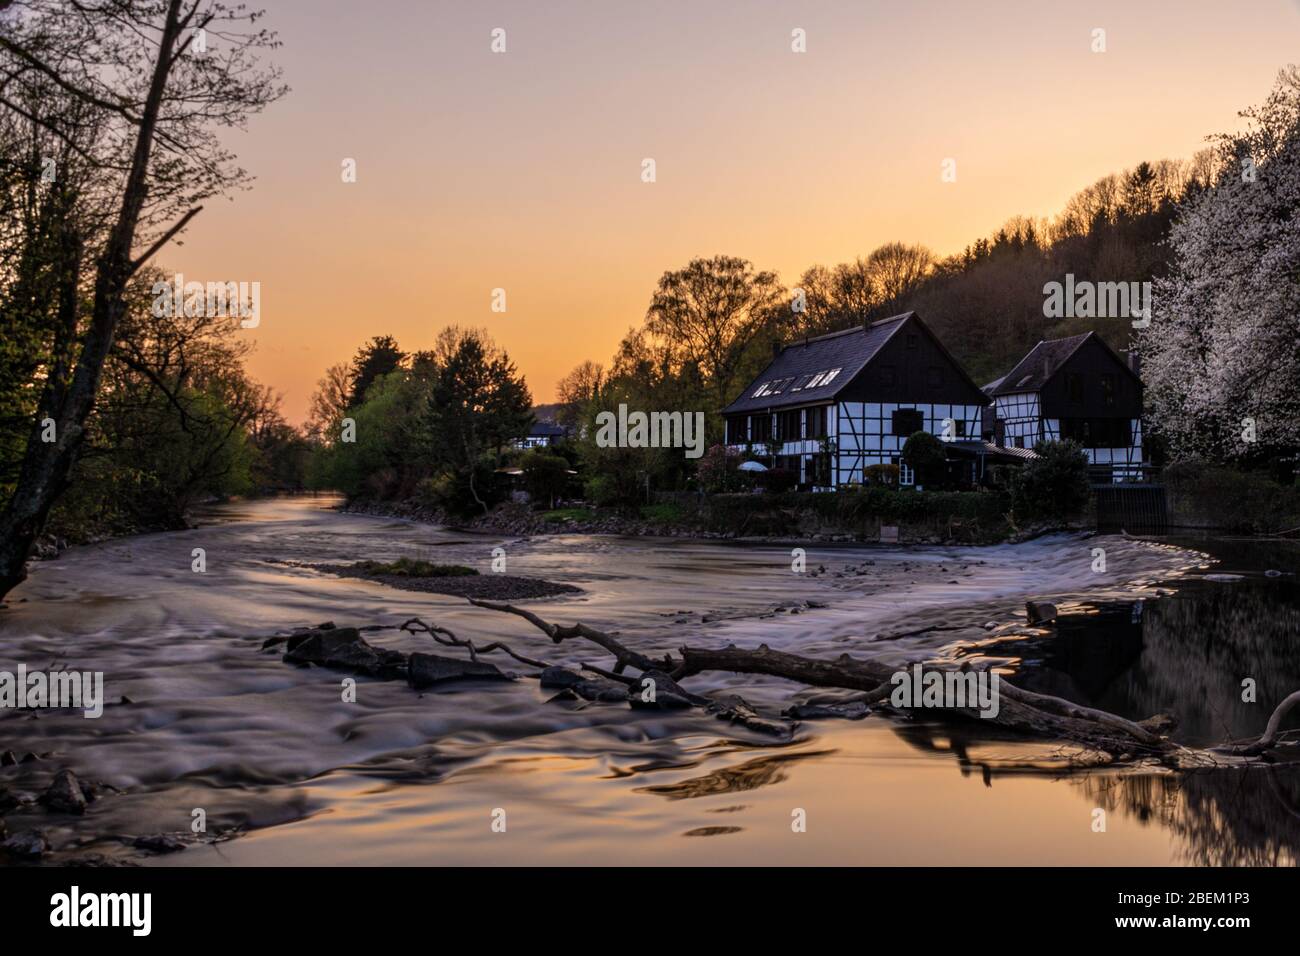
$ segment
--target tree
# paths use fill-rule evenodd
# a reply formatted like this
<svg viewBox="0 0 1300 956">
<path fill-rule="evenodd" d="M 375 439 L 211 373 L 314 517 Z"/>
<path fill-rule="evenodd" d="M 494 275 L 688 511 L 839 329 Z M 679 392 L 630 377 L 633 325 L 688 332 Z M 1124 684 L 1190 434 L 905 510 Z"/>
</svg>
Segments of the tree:
<svg viewBox="0 0 1300 956">
<path fill-rule="evenodd" d="M 902 460 L 914 471 L 917 483 L 924 487 L 940 484 L 945 474 L 946 454 L 942 443 L 936 436 L 924 431 L 917 431 L 906 440 L 901 452 Z"/>
<path fill-rule="evenodd" d="M 336 440 L 341 420 L 345 417 L 351 398 L 351 376 L 349 365 L 340 363 L 329 367 L 318 383 L 316 391 L 312 394 L 309 414 L 305 426 L 306 433 L 319 441 Z"/>
<path fill-rule="evenodd" d="M 678 370 L 690 362 L 698 365 L 714 395 L 715 408 L 720 408 L 733 397 L 730 393 L 747 350 L 771 324 L 779 306 L 786 309 L 783 290 L 773 272 L 756 272 L 750 262 L 727 255 L 692 260 L 685 268 L 662 274 L 647 312 L 645 328 L 661 347 L 672 369 Z"/>
<path fill-rule="evenodd" d="M 598 398 L 606 379 L 603 367 L 597 363 L 588 360 L 580 363 L 558 382 L 556 388 L 556 396 L 561 406 L 556 415 L 558 423 L 574 430 L 582 416 L 583 409 Z"/>
<path fill-rule="evenodd" d="M 24 579 L 26 560 L 58 497 L 66 490 L 125 306 L 124 293 L 133 275 L 200 212 L 200 201 L 240 185 L 247 178 L 219 143 L 215 128 L 235 126 L 283 93 L 275 72 L 257 68 L 256 52 L 276 45 L 275 35 L 254 26 L 261 15 L 207 0 L 83 0 L 73 5 L 55 0 L 8 0 L 0 27 L 0 113 L 28 121 L 65 147 L 66 181 L 56 171 L 53 210 L 58 223 L 49 250 L 22 247 L 19 259 L 38 260 L 27 276 L 49 273 L 58 304 L 48 365 L 33 384 L 40 394 L 15 486 L 0 516 L 0 597 Z M 31 288 L 4 289 L 4 310 L 21 318 Z M 54 114 L 29 108 L 44 101 L 59 104 Z M 214 50 L 193 42 L 199 36 L 212 37 Z M 54 441 L 42 441 L 46 423 L 52 424 Z"/>
<path fill-rule="evenodd" d="M 562 457 L 541 449 L 533 449 L 524 455 L 520 462 L 525 488 L 533 502 L 553 507 L 556 500 L 563 496 L 569 480 L 569 462 Z"/>
<path fill-rule="evenodd" d="M 488 508 L 476 472 L 481 459 L 489 454 L 497 458 L 507 445 L 526 436 L 533 422 L 531 394 L 505 351 L 496 346 L 485 331 L 454 328 L 445 344 L 446 359 L 439 365 L 427 409 L 427 442 L 430 454 L 441 460 L 454 475 L 464 478 L 474 501 L 486 512 Z"/>
<path fill-rule="evenodd" d="M 1218 161 L 1225 174 L 1214 185 L 1183 202 L 1169 236 L 1174 258 L 1172 275 L 1155 283 L 1152 321 L 1139 340 L 1150 420 L 1177 460 L 1200 456 L 1219 461 L 1259 461 L 1300 447 L 1300 201 L 1300 71 L 1293 66 L 1282 71 L 1266 102 L 1242 113 L 1249 125 L 1243 132 L 1218 137 Z"/>
<path fill-rule="evenodd" d="M 405 354 L 399 349 L 396 341 L 392 336 L 385 335 L 375 337 L 359 349 L 351 364 L 349 395 L 349 405 L 354 406 L 361 404 L 369 388 L 377 379 L 394 371 L 400 367 L 406 358 Z"/>
<path fill-rule="evenodd" d="M 1011 475 L 1010 484 L 1013 512 L 1019 520 L 1046 520 L 1063 522 L 1075 517 L 1086 507 L 1090 494 L 1087 454 L 1077 442 L 1067 441 L 1041 441 L 1033 448 L 1039 458 L 1030 460 Z"/>
<path fill-rule="evenodd" d="M 934 267 L 935 258 L 932 252 L 922 245 L 910 245 L 899 242 L 892 242 L 881 246 L 871 252 L 866 263 L 882 304 L 897 304 L 918 288 Z"/>
</svg>

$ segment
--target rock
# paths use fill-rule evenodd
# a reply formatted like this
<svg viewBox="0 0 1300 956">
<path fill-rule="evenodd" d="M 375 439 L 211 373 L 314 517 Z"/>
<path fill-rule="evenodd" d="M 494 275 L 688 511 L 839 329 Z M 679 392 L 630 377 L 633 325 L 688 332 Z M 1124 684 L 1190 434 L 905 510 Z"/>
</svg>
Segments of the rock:
<svg viewBox="0 0 1300 956">
<path fill-rule="evenodd" d="M 1043 602 L 1027 601 L 1025 606 L 1029 624 L 1040 624 L 1053 622 L 1058 618 L 1058 608 L 1050 602 Z"/>
<path fill-rule="evenodd" d="M 33 752 L 27 751 L 19 761 L 20 764 L 27 764 L 40 761 L 41 758 Z"/>
<path fill-rule="evenodd" d="M 558 666 L 551 666 L 543 669 L 540 678 L 540 685 L 544 688 L 564 688 L 571 687 L 584 680 L 582 675 L 569 669 Z"/>
<path fill-rule="evenodd" d="M 6 813 L 20 806 L 21 801 L 8 790 L 0 786 L 0 814 Z"/>
<path fill-rule="evenodd" d="M 833 718 L 855 720 L 863 719 L 871 713 L 868 705 L 859 701 L 854 702 L 823 704 L 795 704 L 783 711 L 783 716 L 795 719 L 822 719 Z"/>
<path fill-rule="evenodd" d="M 0 754 L 0 766 L 10 766 L 18 764 L 18 759 L 12 750 L 7 750 Z"/>
<path fill-rule="evenodd" d="M 412 653 L 408 661 L 408 681 L 412 687 L 418 689 L 450 681 L 470 679 L 509 680 L 508 676 L 502 672 L 493 664 L 419 653 Z"/>
<path fill-rule="evenodd" d="M 721 719 L 740 724 L 748 729 L 773 736 L 788 737 L 791 733 L 793 727 L 783 722 L 762 717 L 742 698 L 734 694 L 712 701 L 708 707 L 709 712 Z"/>
<path fill-rule="evenodd" d="M 159 854 L 176 852 L 188 848 L 186 843 L 172 835 L 161 833 L 138 837 L 132 842 L 135 848 Z"/>
<path fill-rule="evenodd" d="M 39 859 L 50 850 L 49 844 L 42 830 L 33 829 L 19 832 L 9 837 L 0 844 L 0 849 L 12 856 L 27 859 Z"/>
<path fill-rule="evenodd" d="M 80 815 L 84 813 L 87 802 L 79 782 L 71 770 L 65 769 L 58 772 L 50 786 L 40 798 L 41 802 L 51 811 Z"/>
<path fill-rule="evenodd" d="M 399 652 L 375 648 L 367 643 L 356 628 L 334 628 L 296 634 L 288 638 L 284 660 L 289 663 L 310 664 L 347 670 L 369 676 L 390 678 L 402 676 L 406 671 L 407 658 Z"/>
<path fill-rule="evenodd" d="M 584 700 L 607 702 L 621 702 L 627 700 L 628 694 L 628 686 L 607 679 L 598 678 L 582 680 L 572 685 L 569 689 Z"/>
<path fill-rule="evenodd" d="M 641 680 L 638 684 L 625 689 L 625 697 L 632 707 L 638 709 L 684 709 L 706 701 L 680 687 L 671 677 L 661 671 L 651 670 L 643 673 Z M 651 688 L 643 683 L 646 678 L 653 681 L 653 699 L 646 701 L 647 693 Z"/>
</svg>

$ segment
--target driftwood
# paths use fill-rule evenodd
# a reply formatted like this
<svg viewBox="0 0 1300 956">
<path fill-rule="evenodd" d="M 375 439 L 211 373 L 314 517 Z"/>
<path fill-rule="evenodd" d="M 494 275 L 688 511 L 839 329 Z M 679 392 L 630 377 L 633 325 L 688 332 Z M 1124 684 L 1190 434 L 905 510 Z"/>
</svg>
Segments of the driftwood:
<svg viewBox="0 0 1300 956">
<path fill-rule="evenodd" d="M 1264 735 L 1255 741 L 1209 750 L 1192 749 L 1173 742 L 1163 733 L 1174 721 L 1161 714 L 1139 722 L 999 681 L 999 707 L 996 715 L 982 716 L 975 707 L 925 708 L 954 717 L 978 719 L 1037 738 L 1068 742 L 1094 752 L 1109 756 L 1111 760 L 1151 759 L 1178 769 L 1242 766 L 1282 746 L 1280 724 L 1287 711 L 1300 702 L 1300 691 L 1287 697 L 1274 712 Z M 630 665 L 643 673 L 660 672 L 677 682 L 708 671 L 756 674 L 786 679 L 810 686 L 862 691 L 860 702 L 896 711 L 890 701 L 897 669 L 878 662 L 843 655 L 833 660 L 819 659 L 773 650 L 762 644 L 757 649 L 680 647 L 678 659 L 668 655 L 658 661 L 628 648 L 611 635 L 581 623 L 567 626 L 549 623 L 532 612 L 507 604 L 470 598 L 475 606 L 524 618 L 546 634 L 556 644 L 576 638 L 588 640 L 614 656 L 616 664 L 611 672 L 585 663 L 582 668 L 633 685 L 638 679 L 623 674 Z"/>
</svg>

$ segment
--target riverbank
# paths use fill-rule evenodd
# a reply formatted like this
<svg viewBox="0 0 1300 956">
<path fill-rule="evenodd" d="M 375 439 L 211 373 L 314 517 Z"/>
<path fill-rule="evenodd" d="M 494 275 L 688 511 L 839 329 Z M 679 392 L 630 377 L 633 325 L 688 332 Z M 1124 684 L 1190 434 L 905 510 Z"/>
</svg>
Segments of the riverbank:
<svg viewBox="0 0 1300 956">
<path fill-rule="evenodd" d="M 462 532 L 519 536 L 568 535 L 651 536 L 771 544 L 824 543 L 989 544 L 1027 540 L 1047 533 L 1083 530 L 1077 526 L 1041 524 L 1014 525 L 1006 513 L 1010 506 L 1003 496 L 991 493 L 846 493 L 840 494 L 723 495 L 643 506 L 635 517 L 624 511 L 580 506 L 540 512 L 525 504 L 505 503 L 482 515 L 457 516 L 415 500 L 389 501 L 349 500 L 339 509 L 345 513 L 398 518 L 442 526 Z"/>
</svg>

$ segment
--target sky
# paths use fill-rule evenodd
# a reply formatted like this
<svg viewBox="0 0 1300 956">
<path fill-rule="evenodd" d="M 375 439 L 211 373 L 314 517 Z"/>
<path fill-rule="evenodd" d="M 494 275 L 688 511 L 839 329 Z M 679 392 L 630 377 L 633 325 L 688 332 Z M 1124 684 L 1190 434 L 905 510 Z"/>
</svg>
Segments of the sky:
<svg viewBox="0 0 1300 956">
<path fill-rule="evenodd" d="M 1078 189 L 1141 161 L 1190 157 L 1210 134 L 1238 128 L 1237 111 L 1264 99 L 1280 66 L 1300 60 L 1300 0 L 1122 0 L 1118 2 L 918 0 L 770 0 L 520 0 L 261 0 L 284 46 L 272 55 L 292 91 L 225 140 L 255 179 L 251 190 L 209 203 L 183 237 L 154 261 L 189 281 L 259 281 L 262 311 L 249 372 L 282 393 L 288 420 L 302 422 L 318 378 L 374 335 L 392 334 L 408 352 L 428 347 L 447 324 L 483 327 L 510 353 L 539 403 L 554 401 L 554 383 L 583 359 L 607 363 L 627 329 L 639 325 L 659 276 L 698 256 L 739 255 L 793 285 L 806 267 L 852 260 L 887 241 L 920 242 L 945 255 L 991 233 L 1013 215 L 1052 216 Z M 505 53 L 492 52 L 493 30 L 505 30 Z M 804 30 L 806 53 L 791 50 L 795 29 Z M 495 289 L 505 289 L 505 312 L 491 310 Z M 956 181 L 943 181 L 944 160 L 955 160 Z M 655 181 L 642 181 L 645 159 L 654 159 Z M 344 160 L 355 160 L 355 182 L 344 182 Z M 1105 30 L 1105 52 L 1093 52 L 1096 29 Z"/>
</svg>

